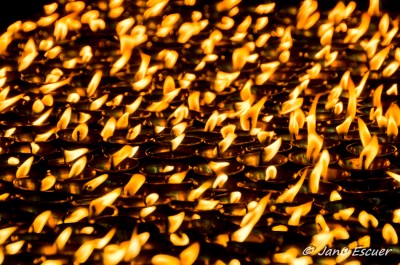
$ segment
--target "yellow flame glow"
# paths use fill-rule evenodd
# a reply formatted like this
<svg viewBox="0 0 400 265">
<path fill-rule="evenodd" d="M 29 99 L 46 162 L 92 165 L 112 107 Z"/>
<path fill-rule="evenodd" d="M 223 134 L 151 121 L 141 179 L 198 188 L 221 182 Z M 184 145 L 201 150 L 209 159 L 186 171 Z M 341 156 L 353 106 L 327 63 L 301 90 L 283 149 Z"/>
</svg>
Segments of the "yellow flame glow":
<svg viewBox="0 0 400 265">
<path fill-rule="evenodd" d="M 374 135 L 371 139 L 369 143 L 365 147 L 362 151 L 359 158 L 361 163 L 362 163 L 362 168 L 364 169 L 368 169 L 370 165 L 373 161 L 377 155 L 379 150 L 379 146 L 378 139 L 376 135 Z"/>
</svg>

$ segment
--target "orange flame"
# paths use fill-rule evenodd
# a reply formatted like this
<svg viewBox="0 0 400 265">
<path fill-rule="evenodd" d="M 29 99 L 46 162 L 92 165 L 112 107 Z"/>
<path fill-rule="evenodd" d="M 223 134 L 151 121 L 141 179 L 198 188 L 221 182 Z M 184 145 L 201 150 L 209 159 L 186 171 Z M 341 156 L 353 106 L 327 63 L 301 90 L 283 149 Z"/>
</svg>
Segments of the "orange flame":
<svg viewBox="0 0 400 265">
<path fill-rule="evenodd" d="M 116 122 L 116 129 L 118 130 L 123 129 L 127 129 L 129 125 L 129 115 L 131 115 L 127 112 L 125 112 Z"/>
<path fill-rule="evenodd" d="M 119 36 L 124 35 L 127 33 L 130 28 L 134 25 L 135 21 L 135 19 L 131 17 L 128 18 L 123 20 L 117 23 L 116 30 L 116 31 Z"/>
<path fill-rule="evenodd" d="M 299 29 L 309 30 L 319 19 L 320 18 L 320 14 L 317 10 L 318 6 L 318 2 L 313 0 L 306 0 L 301 4 L 298 15 L 297 16 L 297 24 L 296 28 Z"/>
<path fill-rule="evenodd" d="M 178 124 L 174 126 L 173 126 L 171 130 L 174 136 L 178 136 L 182 134 L 183 134 L 186 129 L 188 125 L 187 122 L 182 122 Z"/>
<path fill-rule="evenodd" d="M 160 15 L 167 4 L 169 2 L 166 0 L 160 0 L 156 1 L 149 1 L 146 5 L 149 7 L 145 10 L 144 15 L 144 19 L 146 20 L 152 17 L 154 17 Z"/>
<path fill-rule="evenodd" d="M 171 234 L 176 232 L 182 224 L 184 220 L 185 214 L 185 212 L 181 212 L 175 215 L 169 216 L 168 217 L 168 224 L 169 224 L 168 228 L 168 232 L 171 233 Z"/>
<path fill-rule="evenodd" d="M 99 85 L 101 81 L 102 75 L 103 75 L 102 71 L 98 70 L 100 71 L 96 71 L 96 72 L 92 78 L 90 82 L 86 91 L 87 94 L 90 98 L 93 95 Z"/>
<path fill-rule="evenodd" d="M 369 14 L 365 13 L 363 13 L 361 17 L 361 22 L 358 28 L 354 28 L 350 29 L 347 31 L 347 35 L 344 40 L 344 43 L 354 43 L 358 41 L 365 33 L 368 30 L 371 18 L 371 17 Z"/>
<path fill-rule="evenodd" d="M 91 255 L 95 247 L 95 243 L 92 239 L 91 241 L 85 241 L 74 254 L 74 258 L 75 262 L 79 263 L 83 263 L 87 261 L 87 260 Z"/>
<path fill-rule="evenodd" d="M 66 163 L 69 163 L 82 156 L 89 152 L 89 149 L 85 148 L 79 148 L 81 149 L 76 149 L 72 151 L 68 150 L 64 150 L 64 156 Z"/>
<path fill-rule="evenodd" d="M 257 135 L 257 139 L 258 139 L 260 143 L 265 144 L 272 140 L 275 134 L 275 132 L 273 131 L 260 131 Z"/>
<path fill-rule="evenodd" d="M 104 126 L 103 130 L 101 132 L 101 136 L 102 136 L 104 141 L 105 141 L 112 136 L 113 136 L 114 132 L 116 128 L 116 119 L 114 117 L 110 117 L 107 121 L 105 125 Z"/>
<path fill-rule="evenodd" d="M 41 232 L 48 221 L 52 213 L 49 209 L 48 211 L 43 212 L 36 217 L 29 229 L 29 232 L 37 233 L 41 233 Z"/>
<path fill-rule="evenodd" d="M 316 161 L 321 151 L 323 143 L 323 138 L 318 135 L 315 131 L 316 130 L 309 130 L 307 139 L 308 145 L 307 143 L 306 157 L 308 160 L 309 161 Z"/>
<path fill-rule="evenodd" d="M 243 224 L 241 228 L 232 233 L 231 240 L 234 241 L 239 242 L 243 242 L 249 235 L 253 228 L 257 223 L 263 214 L 269 201 L 270 197 L 271 194 L 269 194 L 260 199 L 260 200 L 257 205 L 252 211 L 245 215 L 242 221 L 242 225 Z M 246 218 L 248 220 L 244 222 L 243 222 Z"/>
<path fill-rule="evenodd" d="M 277 154 L 282 143 L 282 139 L 280 138 L 279 138 L 276 140 L 271 144 L 263 149 L 263 153 L 262 156 L 263 162 L 267 162 L 274 158 L 276 154 Z"/>
<path fill-rule="evenodd" d="M 37 50 L 36 49 L 36 45 L 33 39 L 29 39 L 25 45 L 23 54 L 19 60 L 18 71 L 21 72 L 30 66 L 38 54 Z"/>
<path fill-rule="evenodd" d="M 284 102 L 283 101 L 282 107 L 280 111 L 280 114 L 286 114 L 291 112 L 299 108 L 303 105 L 303 98 L 296 98 L 288 100 Z"/>
<path fill-rule="evenodd" d="M 270 80 L 269 79 L 278 68 L 280 64 L 279 60 L 274 62 L 266 63 L 265 64 L 261 64 L 261 67 L 262 73 L 257 76 L 256 79 L 255 84 L 258 85 L 263 85 L 266 81 Z"/>
<path fill-rule="evenodd" d="M 200 252 L 200 244 L 196 242 L 191 245 L 180 253 L 179 258 L 172 256 L 164 254 L 160 254 L 156 255 L 151 259 L 151 263 L 155 265 L 169 264 L 174 265 L 192 265 L 196 260 Z"/>
<path fill-rule="evenodd" d="M 364 49 L 366 53 L 368 58 L 371 59 L 376 53 L 377 47 L 378 49 L 378 45 L 380 42 L 380 38 L 381 36 L 377 31 L 369 41 L 365 40 L 364 40 L 360 42 L 360 46 Z"/>
<path fill-rule="evenodd" d="M 111 206 L 116 199 L 120 196 L 122 189 L 123 188 L 117 188 L 106 194 L 98 198 L 93 200 L 90 204 L 89 209 L 89 217 L 93 218 L 101 214 L 103 211 L 107 206 Z"/>
<path fill-rule="evenodd" d="M 67 78 L 57 82 L 48 84 L 45 84 L 40 87 L 40 91 L 44 94 L 49 94 L 53 92 L 57 89 L 68 84 L 69 84 L 72 79 L 72 75 Z"/>
<path fill-rule="evenodd" d="M 268 166 L 265 171 L 265 179 L 263 180 L 268 181 L 270 179 L 275 179 L 277 175 L 277 168 L 274 166 Z"/>
<path fill-rule="evenodd" d="M 91 103 L 89 109 L 92 111 L 99 110 L 107 100 L 108 98 L 108 94 L 106 94 L 101 97 L 97 99 L 92 102 Z"/>
<path fill-rule="evenodd" d="M 314 255 L 319 252 L 326 246 L 331 244 L 334 238 L 333 236 L 334 236 L 332 232 L 325 232 L 323 233 L 319 233 L 313 236 L 310 245 L 311 247 L 311 245 L 317 247 L 312 251 L 311 255 Z"/>
<path fill-rule="evenodd" d="M 34 157 L 32 156 L 29 158 L 20 165 L 16 172 L 16 178 L 22 178 L 27 176 L 28 175 L 32 165 L 34 161 Z"/>
<path fill-rule="evenodd" d="M 371 16 L 380 16 L 381 13 L 379 8 L 380 2 L 379 0 L 370 0 L 368 11 L 368 14 Z"/>
<path fill-rule="evenodd" d="M 44 123 L 49 117 L 51 114 L 53 110 L 52 108 L 48 110 L 39 117 L 39 118 L 32 122 L 32 125 L 40 125 Z"/>
<path fill-rule="evenodd" d="M 84 169 L 86 166 L 87 161 L 87 157 L 85 156 L 83 156 L 80 158 L 72 165 L 67 178 L 71 178 L 76 176 L 80 174 Z"/>
<path fill-rule="evenodd" d="M 205 211 L 215 209 L 215 208 L 218 204 L 220 202 L 216 200 L 212 200 L 200 199 L 195 207 L 196 210 L 201 210 Z"/>
<path fill-rule="evenodd" d="M 83 218 L 88 217 L 89 213 L 87 208 L 79 207 L 81 208 L 79 208 L 75 210 L 62 221 L 65 223 L 74 223 L 78 222 L 83 219 Z"/>
<path fill-rule="evenodd" d="M 232 203 L 238 203 L 240 200 L 242 196 L 242 195 L 239 191 L 235 191 L 230 193 L 230 197 L 229 202 Z"/>
<path fill-rule="evenodd" d="M 217 147 L 215 148 L 213 153 L 216 155 L 218 154 L 218 152 L 222 153 L 226 151 L 230 146 L 236 138 L 237 136 L 237 135 L 233 133 L 229 133 L 223 140 L 218 143 L 218 149 Z"/>
<path fill-rule="evenodd" d="M 11 226 L 13 227 L 8 227 L 0 229 L 0 244 L 4 244 L 7 240 L 18 228 L 17 226 Z"/>
<path fill-rule="evenodd" d="M 358 127 L 359 131 L 360 139 L 364 148 L 366 147 L 371 140 L 371 136 L 369 132 L 368 128 L 364 121 L 360 118 L 358 118 Z"/>
<path fill-rule="evenodd" d="M 204 130 L 206 132 L 212 132 L 217 124 L 219 115 L 218 111 L 214 111 L 210 116 L 206 123 Z"/>
<path fill-rule="evenodd" d="M 5 253 L 7 254 L 14 255 L 18 253 L 24 245 L 25 244 L 25 240 L 20 240 L 15 242 L 7 244 L 5 247 Z"/>
<path fill-rule="evenodd" d="M 126 246 L 126 254 L 124 258 L 124 261 L 131 261 L 138 256 L 142 246 L 147 242 L 150 236 L 151 235 L 147 232 L 142 233 L 138 235 L 136 232 L 136 228 L 132 234 L 130 241 L 121 243 L 125 248 Z"/>
<path fill-rule="evenodd" d="M 103 174 L 83 184 L 82 189 L 86 191 L 92 191 L 94 190 L 103 183 L 107 180 L 108 176 L 108 174 Z"/>
<path fill-rule="evenodd" d="M 305 121 L 305 115 L 303 111 L 299 108 L 295 110 L 291 112 L 290 111 L 289 126 L 289 131 L 292 136 L 297 136 L 299 133 L 299 129 L 302 128 L 303 128 Z"/>
<path fill-rule="evenodd" d="M 309 185 L 311 193 L 317 193 L 319 189 L 319 185 L 321 174 L 324 179 L 328 178 L 327 177 L 327 171 L 330 159 L 329 152 L 326 150 L 324 150 L 321 155 L 320 158 L 313 169 L 311 173 L 309 181 Z"/>
<path fill-rule="evenodd" d="M 40 99 L 36 99 L 38 100 L 35 100 L 32 106 L 32 111 L 36 113 L 39 113 L 43 111 L 45 107 L 43 103 Z"/>
<path fill-rule="evenodd" d="M 179 135 L 172 140 L 171 141 L 171 148 L 172 150 L 176 150 L 184 139 L 185 138 L 185 134 L 180 134 L 182 135 Z"/>
<path fill-rule="evenodd" d="M 387 54 L 388 55 L 391 48 L 390 46 L 384 48 L 376 54 L 375 55 L 370 61 L 369 63 L 370 65 L 370 69 L 373 70 L 379 70 L 381 67 L 383 63 L 386 58 Z"/>
<path fill-rule="evenodd" d="M 336 127 L 336 130 L 339 135 L 347 135 L 348 132 L 351 124 L 353 120 L 353 117 L 350 116 L 346 118 L 344 122 Z"/>
<path fill-rule="evenodd" d="M 354 206 L 349 208 L 343 209 L 338 211 L 338 212 L 334 214 L 334 218 L 337 220 L 345 220 L 345 221 L 349 219 L 354 212 L 355 210 Z"/>
<path fill-rule="evenodd" d="M 200 33 L 202 29 L 206 27 L 208 23 L 208 21 L 206 20 L 201 20 L 203 21 L 190 22 L 186 22 L 182 24 L 178 30 L 179 35 L 178 38 L 178 42 L 181 43 L 186 43 L 191 37 Z"/>
<path fill-rule="evenodd" d="M 212 186 L 212 182 L 208 181 L 206 181 L 197 188 L 193 190 L 190 191 L 188 197 L 188 201 L 193 201 L 197 199 L 207 190 Z"/>
<path fill-rule="evenodd" d="M 308 169 L 305 169 L 301 177 L 297 183 L 290 188 L 288 189 L 279 196 L 276 200 L 277 203 L 292 202 L 302 186 L 305 179 L 306 178 Z"/>
<path fill-rule="evenodd" d="M 56 182 L 56 178 L 53 175 L 49 174 L 45 177 L 45 178 L 41 180 L 41 184 L 40 189 L 41 191 L 45 191 L 49 190 L 54 186 Z"/>
<path fill-rule="evenodd" d="M 188 105 L 190 110 L 194 110 L 195 111 L 200 112 L 200 95 L 201 95 L 200 91 L 194 91 L 196 92 L 191 93 L 188 98 Z"/>
<path fill-rule="evenodd" d="M 393 220 L 392 218 L 393 223 L 400 223 L 400 209 L 397 209 L 393 211 Z"/>
<path fill-rule="evenodd" d="M 331 192 L 329 200 L 332 201 L 338 201 L 342 199 L 341 195 L 335 190 Z"/>
<path fill-rule="evenodd" d="M 130 128 L 128 131 L 126 138 L 128 140 L 132 140 L 136 139 L 136 137 L 140 134 L 141 130 L 141 124 L 139 124 L 134 127 L 135 128 Z"/>
<path fill-rule="evenodd" d="M 170 235 L 170 239 L 171 243 L 175 246 L 185 246 L 189 244 L 190 242 L 190 240 L 186 233 L 182 233 L 180 234 L 172 234 Z"/>
<path fill-rule="evenodd" d="M 50 15 L 56 11 L 58 7 L 58 4 L 56 3 L 50 3 L 52 4 L 44 5 L 43 8 L 46 15 Z"/>
<path fill-rule="evenodd" d="M 397 61 L 395 61 L 391 62 L 389 65 L 388 64 L 382 72 L 382 75 L 385 77 L 389 77 L 393 75 L 398 69 L 400 65 Z"/>
<path fill-rule="evenodd" d="M 183 172 L 179 172 L 174 174 L 168 178 L 168 183 L 181 183 L 185 178 L 188 172 L 189 171 L 181 171 Z"/>
<path fill-rule="evenodd" d="M 388 124 L 386 134 L 390 137 L 397 137 L 399 129 L 398 128 L 396 121 L 394 117 L 394 115 L 390 114 L 388 120 Z"/>
<path fill-rule="evenodd" d="M 76 126 L 72 133 L 72 139 L 77 142 L 84 140 L 88 135 L 89 129 L 87 124 L 85 123 L 83 123 Z"/>
<path fill-rule="evenodd" d="M 22 98 L 24 97 L 24 94 L 19 94 L 21 95 L 18 95 L 8 99 L 0 101 L 0 112 L 4 110 L 9 107 L 10 107 L 17 102 Z"/>
<path fill-rule="evenodd" d="M 396 231 L 391 224 L 387 223 L 388 224 L 385 224 L 382 230 L 382 235 L 386 243 L 387 244 L 394 245 L 398 244 L 398 236 Z"/>
<path fill-rule="evenodd" d="M 123 194 L 125 194 L 129 196 L 132 196 L 136 194 L 137 192 L 145 182 L 146 181 L 146 177 L 144 175 L 140 174 L 133 174 L 129 182 L 124 186 L 123 190 Z"/>
<path fill-rule="evenodd" d="M 244 66 L 245 65 L 250 54 L 248 49 L 245 47 L 240 47 L 242 48 L 238 48 L 233 51 L 232 58 L 233 71 L 240 71 Z"/>
<path fill-rule="evenodd" d="M 365 211 L 364 210 L 360 212 L 358 218 L 360 224 L 366 228 L 369 228 L 370 226 L 371 225 L 376 228 L 378 226 L 379 222 L 373 215 L 369 214 Z"/>
<path fill-rule="evenodd" d="M 68 227 L 65 229 L 60 233 L 55 241 L 54 245 L 55 245 L 57 250 L 61 252 L 69 239 L 72 233 L 73 232 L 71 227 Z"/>
<path fill-rule="evenodd" d="M 290 207 L 292 208 L 288 210 L 287 208 L 286 212 L 290 214 L 291 212 L 291 216 L 289 220 L 288 221 L 288 225 L 295 226 L 299 226 L 301 217 L 305 215 L 310 211 L 312 206 L 312 202 L 310 202 L 294 207 Z"/>
<path fill-rule="evenodd" d="M 224 173 L 220 173 L 214 181 L 212 186 L 214 189 L 218 188 L 222 188 L 224 184 L 225 184 L 228 179 L 228 176 Z"/>
<path fill-rule="evenodd" d="M 362 168 L 367 169 L 368 169 L 370 165 L 374 159 L 377 155 L 379 150 L 379 146 L 378 139 L 376 135 L 374 135 L 371 139 L 369 143 L 364 148 L 361 153 L 359 158 L 361 163 L 362 163 Z"/>
<path fill-rule="evenodd" d="M 91 61 L 89 60 L 91 60 L 93 56 L 92 49 L 90 46 L 85 46 L 80 50 L 79 54 L 82 58 L 81 59 L 82 63 L 87 63 Z"/>
<path fill-rule="evenodd" d="M 126 249 L 119 245 L 114 244 L 110 244 L 110 245 L 105 246 L 103 253 L 103 258 L 102 260 L 103 264 L 108 265 L 115 265 L 121 262 L 124 258 L 126 254 Z"/>
<path fill-rule="evenodd" d="M 79 94 L 75 93 L 70 93 L 72 94 L 69 94 L 66 100 L 67 102 L 72 103 L 78 103 L 80 99 L 80 98 Z"/>
</svg>

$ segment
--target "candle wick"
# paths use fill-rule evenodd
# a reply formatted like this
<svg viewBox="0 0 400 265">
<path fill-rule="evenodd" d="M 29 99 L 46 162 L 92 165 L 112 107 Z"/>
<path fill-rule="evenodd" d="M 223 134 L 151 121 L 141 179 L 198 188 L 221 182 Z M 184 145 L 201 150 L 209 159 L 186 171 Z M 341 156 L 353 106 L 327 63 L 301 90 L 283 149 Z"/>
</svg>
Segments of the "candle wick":
<svg viewBox="0 0 400 265">
<path fill-rule="evenodd" d="M 173 146 L 171 141 L 169 144 L 169 153 L 171 159 L 173 156 Z"/>
<path fill-rule="evenodd" d="M 33 154 L 33 151 L 32 144 L 29 144 L 30 153 Z"/>
<path fill-rule="evenodd" d="M 110 166 L 110 170 L 114 170 L 115 168 L 114 161 L 113 160 L 113 156 L 110 156 L 109 159 Z"/>
<path fill-rule="evenodd" d="M 366 163 L 365 165 L 366 157 L 364 154 L 361 158 L 361 168 L 364 168 L 366 170 L 369 168 L 366 168 Z"/>
<path fill-rule="evenodd" d="M 259 154 L 259 159 L 258 166 L 261 166 L 263 163 L 263 150 L 261 147 Z"/>
<path fill-rule="evenodd" d="M 314 155 L 313 154 L 315 150 L 315 148 L 316 147 L 312 148 L 311 152 L 310 161 L 311 165 L 315 164 L 314 163 Z"/>
<path fill-rule="evenodd" d="M 80 132 L 78 129 L 77 134 L 77 141 L 80 142 Z"/>
<path fill-rule="evenodd" d="M 217 157 L 220 157 L 220 153 L 219 144 L 217 143 L 215 143 L 217 152 Z"/>
</svg>

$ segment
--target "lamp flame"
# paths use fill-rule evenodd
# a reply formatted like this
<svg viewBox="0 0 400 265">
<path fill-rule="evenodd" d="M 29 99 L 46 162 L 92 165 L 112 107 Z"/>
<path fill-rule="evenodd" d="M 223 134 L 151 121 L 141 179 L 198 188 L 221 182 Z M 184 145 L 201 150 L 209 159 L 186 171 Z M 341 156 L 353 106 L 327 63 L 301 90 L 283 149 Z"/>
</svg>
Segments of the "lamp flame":
<svg viewBox="0 0 400 265">
<path fill-rule="evenodd" d="M 364 169 L 368 169 L 370 165 L 373 161 L 376 156 L 377 156 L 379 150 L 379 146 L 378 139 L 376 135 L 373 135 L 369 143 L 365 146 L 361 153 L 359 158 L 361 163 L 363 164 L 359 165 Z"/>
<path fill-rule="evenodd" d="M 89 130 L 88 126 L 86 123 L 82 123 L 82 124 L 77 125 L 75 129 L 74 129 L 72 133 L 72 137 L 73 141 L 78 142 L 84 140 L 88 136 Z"/>
<path fill-rule="evenodd" d="M 128 183 L 124 186 L 123 190 L 123 194 L 130 196 L 134 196 L 141 187 L 145 182 L 146 181 L 146 177 L 144 175 L 140 174 L 133 174 Z"/>
<path fill-rule="evenodd" d="M 32 156 L 29 158 L 20 165 L 16 173 L 16 178 L 22 178 L 27 176 L 28 175 L 32 165 L 34 161 L 34 157 Z"/>
<path fill-rule="evenodd" d="M 320 177 L 322 176 L 325 180 L 327 177 L 327 171 L 330 159 L 329 152 L 326 150 L 324 150 L 321 155 L 320 158 L 314 167 L 311 173 L 309 181 L 309 185 L 311 193 L 318 193 L 319 187 Z"/>
</svg>

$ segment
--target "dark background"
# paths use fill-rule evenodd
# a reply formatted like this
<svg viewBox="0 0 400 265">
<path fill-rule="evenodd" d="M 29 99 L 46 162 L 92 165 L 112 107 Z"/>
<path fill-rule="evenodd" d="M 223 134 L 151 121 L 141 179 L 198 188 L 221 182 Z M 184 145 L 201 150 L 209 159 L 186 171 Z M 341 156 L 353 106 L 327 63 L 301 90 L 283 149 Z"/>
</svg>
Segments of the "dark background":
<svg viewBox="0 0 400 265">
<path fill-rule="evenodd" d="M 43 5 L 55 2 L 54 0 L 2 0 L 0 3 L 0 32 L 4 32 L 9 25 L 16 21 L 20 20 L 25 21 L 25 20 L 37 18 L 39 16 L 44 14 L 43 9 Z"/>
<path fill-rule="evenodd" d="M 0 4 L 0 32 L 4 32 L 10 24 L 18 20 L 25 20 L 29 19 L 36 20 L 39 16 L 43 14 L 43 5 L 57 1 L 55 0 L 2 0 Z M 400 0 L 381 0 L 381 9 L 387 11 L 400 15 Z M 299 5 L 302 0 L 271 0 L 276 3 L 278 8 L 289 5 Z M 337 0 L 318 0 L 320 9 L 332 9 L 337 2 Z M 355 0 L 357 3 L 357 9 L 366 10 L 369 4 L 369 0 Z M 242 4 L 249 3 L 249 4 L 253 2 L 253 0 L 242 0 Z M 350 0 L 343 0 L 344 4 L 350 2 Z M 83 0 L 86 2 L 91 2 L 91 0 Z M 268 0 L 262 0 L 262 2 L 268 2 Z"/>
</svg>

